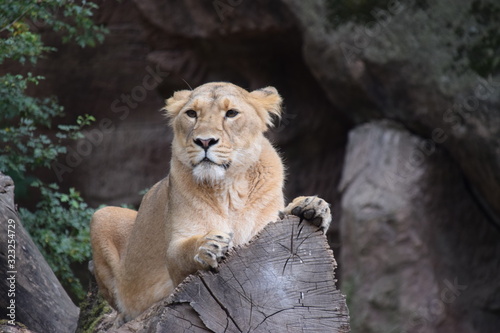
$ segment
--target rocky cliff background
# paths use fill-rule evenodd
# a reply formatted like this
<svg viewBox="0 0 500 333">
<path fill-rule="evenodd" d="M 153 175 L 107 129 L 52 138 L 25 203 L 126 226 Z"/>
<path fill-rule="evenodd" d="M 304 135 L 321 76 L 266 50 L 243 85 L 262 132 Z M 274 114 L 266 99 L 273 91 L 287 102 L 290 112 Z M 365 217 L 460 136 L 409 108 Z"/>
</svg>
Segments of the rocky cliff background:
<svg viewBox="0 0 500 333">
<path fill-rule="evenodd" d="M 273 84 L 285 100 L 285 116 L 269 135 L 281 152 L 288 167 L 287 196 L 318 194 L 333 204 L 334 222 L 328 236 L 339 263 L 340 288 L 347 296 L 353 332 L 497 332 L 500 325 L 500 79 L 500 5 L 494 0 L 447 1 L 403 0 L 328 1 L 324 0 L 226 0 L 206 1 L 176 0 L 100 1 L 96 20 L 111 30 L 103 44 L 90 50 L 59 43 L 56 33 L 44 31 L 45 40 L 59 49 L 36 67 L 48 80 L 34 94 L 58 96 L 68 115 L 60 122 L 70 122 L 86 112 L 98 118 L 83 140 L 76 144 L 47 177 L 65 186 L 76 186 L 90 204 L 139 204 L 142 192 L 167 174 L 172 134 L 159 110 L 171 92 L 218 80 L 229 81 L 251 90 Z"/>
</svg>

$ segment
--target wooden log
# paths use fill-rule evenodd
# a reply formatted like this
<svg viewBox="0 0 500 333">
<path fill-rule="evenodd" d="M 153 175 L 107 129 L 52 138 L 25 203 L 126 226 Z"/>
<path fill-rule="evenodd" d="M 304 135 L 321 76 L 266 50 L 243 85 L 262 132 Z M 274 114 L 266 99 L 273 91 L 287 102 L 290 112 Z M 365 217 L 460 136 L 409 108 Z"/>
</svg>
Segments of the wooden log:
<svg viewBox="0 0 500 333">
<path fill-rule="evenodd" d="M 21 324 L 17 323 L 13 325 L 9 324 L 7 320 L 0 320 L 0 332 L 5 333 L 37 333 L 28 329 Z"/>
<path fill-rule="evenodd" d="M 15 208 L 14 199 L 14 184 L 11 178 L 0 172 L 0 266 L 1 270 L 0 291 L 0 318 L 10 320 L 24 324 L 29 330 L 46 333 L 66 333 L 75 331 L 79 312 L 61 285 L 51 269 L 23 226 Z M 7 331 L 9 323 L 2 322 L 2 331 Z M 16 332 L 12 326 L 9 330 Z M 15 249 L 15 256 L 11 250 Z"/>
<path fill-rule="evenodd" d="M 137 319 L 112 332 L 122 333 L 137 332 L 173 333 L 178 332 L 264 332 L 350 332 L 349 315 L 344 296 L 336 289 L 334 272 L 336 262 L 324 235 L 313 226 L 294 217 L 288 217 L 283 220 L 270 224 L 247 245 L 231 250 L 227 258 L 220 266 L 217 272 L 206 271 L 198 273 L 187 278 L 168 299 L 153 306 Z"/>
</svg>

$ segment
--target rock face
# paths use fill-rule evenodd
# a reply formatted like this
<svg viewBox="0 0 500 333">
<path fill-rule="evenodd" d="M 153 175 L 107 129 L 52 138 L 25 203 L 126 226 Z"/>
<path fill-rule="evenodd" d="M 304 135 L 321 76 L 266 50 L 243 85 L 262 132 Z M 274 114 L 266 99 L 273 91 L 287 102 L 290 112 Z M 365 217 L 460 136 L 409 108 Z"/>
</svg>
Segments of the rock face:
<svg viewBox="0 0 500 333">
<path fill-rule="evenodd" d="M 486 39 L 498 35 L 498 5 L 491 1 L 463 1 L 459 7 L 450 2 L 376 1 L 356 9 L 365 11 L 366 17 L 355 17 L 356 8 L 344 17 L 331 13 L 338 20 L 333 24 L 326 8 L 343 9 L 333 2 L 284 0 L 303 26 L 304 56 L 313 74 L 324 89 L 333 105 L 358 123 L 383 118 L 398 122 L 418 136 L 392 126 L 376 124 L 358 128 L 350 134 L 342 180 L 341 235 L 343 286 L 351 306 L 353 330 L 361 332 L 494 332 L 498 326 L 499 285 L 495 279 L 499 265 L 498 247 L 500 236 L 500 153 L 500 118 L 496 111 L 500 106 L 499 67 L 488 62 L 498 62 L 498 44 L 492 46 Z"/>
<path fill-rule="evenodd" d="M 354 15 L 343 17 L 343 23 L 333 28 L 327 17 L 328 5 L 334 6 L 334 2 L 318 0 L 312 1 L 284 0 L 300 21 L 304 31 L 304 56 L 313 74 L 327 93 L 330 100 L 334 105 L 358 122 L 381 118 L 396 120 L 421 136 L 443 146 L 456 161 L 477 197 L 489 211 L 490 216 L 500 226 L 500 158 L 498 152 L 500 133 L 500 118 L 496 111 L 500 106 L 500 69 L 498 65 L 498 44 L 488 42 L 489 38 L 498 39 L 498 15 L 500 7 L 495 1 L 463 1 L 458 7 L 453 1 L 423 2 L 406 0 L 396 1 L 373 1 L 365 22 L 354 22 Z"/>
<path fill-rule="evenodd" d="M 343 289 L 346 293 L 351 314 L 353 332 L 496 332 L 500 324 L 500 317 L 495 315 L 500 297 L 500 280 L 495 278 L 500 274 L 500 245 L 497 228 L 487 219 L 471 193 L 458 167 L 442 149 L 435 149 L 427 158 L 423 155 L 427 148 L 425 141 L 392 122 L 375 122 L 358 127 L 350 133 L 341 185 L 342 193 L 342 211 L 341 228 L 343 275 Z"/>
<path fill-rule="evenodd" d="M 82 49 L 71 45 L 61 45 L 58 36 L 48 31 L 44 36 L 48 43 L 57 47 L 58 51 L 55 56 L 41 62 L 36 68 L 47 77 L 51 91 L 35 91 L 40 94 L 56 94 L 69 116 L 64 121 L 75 123 L 76 115 L 88 113 L 95 116 L 97 120 L 94 126 L 86 131 L 86 137 L 69 149 L 69 153 L 61 158 L 50 176 L 57 182 L 74 186 L 79 189 L 90 204 L 96 206 L 101 204 L 116 205 L 123 203 L 138 204 L 141 198 L 139 192 L 149 187 L 167 174 L 169 159 L 169 145 L 171 135 L 166 125 L 166 121 L 159 111 L 163 104 L 163 97 L 156 91 L 170 74 L 146 60 L 149 48 L 146 38 L 146 32 L 141 23 L 142 18 L 134 3 L 130 1 L 120 3 L 104 2 L 96 16 L 97 22 L 106 26 L 110 31 L 105 43 L 95 48 Z M 47 89 L 48 85 L 40 85 L 40 89 Z M 67 77 L 71 80 L 60 80 Z"/>
</svg>

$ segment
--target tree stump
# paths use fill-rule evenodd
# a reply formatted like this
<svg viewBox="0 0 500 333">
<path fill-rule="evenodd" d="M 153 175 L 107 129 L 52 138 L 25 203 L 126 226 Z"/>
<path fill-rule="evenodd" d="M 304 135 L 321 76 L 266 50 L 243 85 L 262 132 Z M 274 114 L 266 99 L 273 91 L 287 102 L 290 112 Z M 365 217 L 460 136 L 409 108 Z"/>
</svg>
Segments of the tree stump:
<svg viewBox="0 0 500 333">
<path fill-rule="evenodd" d="M 0 264 L 1 270 L 0 293 L 0 319 L 8 319 L 0 322 L 0 332 L 28 332 L 28 330 L 10 325 L 9 320 L 23 324 L 30 330 L 42 333 L 64 333 L 75 332 L 79 311 L 68 296 L 51 269 L 23 226 L 17 213 L 14 202 L 14 184 L 11 178 L 0 172 Z"/>
<path fill-rule="evenodd" d="M 108 330 L 121 333 L 142 332 L 174 333 L 179 332 L 327 332 L 349 332 L 349 315 L 344 296 L 336 288 L 334 271 L 336 263 L 325 236 L 312 225 L 290 216 L 281 221 L 270 224 L 248 244 L 231 250 L 226 259 L 220 266 L 217 272 L 211 271 L 200 272 L 187 278 L 168 299 L 156 304 L 139 317 L 116 330 Z"/>
</svg>

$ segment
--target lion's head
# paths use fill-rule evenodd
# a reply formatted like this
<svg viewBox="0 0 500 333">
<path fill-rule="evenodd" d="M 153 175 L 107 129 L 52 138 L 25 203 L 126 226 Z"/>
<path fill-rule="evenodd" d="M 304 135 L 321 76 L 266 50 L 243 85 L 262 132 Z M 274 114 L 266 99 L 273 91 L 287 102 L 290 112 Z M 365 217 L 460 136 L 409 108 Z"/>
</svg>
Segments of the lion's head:
<svg viewBox="0 0 500 333">
<path fill-rule="evenodd" d="M 205 182 L 216 183 L 226 178 L 228 174 L 241 172 L 242 168 L 247 168 L 258 160 L 262 146 L 263 134 L 272 123 L 272 116 L 281 116 L 281 98 L 274 87 L 268 87 L 250 92 L 230 83 L 219 82 L 205 84 L 191 91 L 187 90 L 175 92 L 173 96 L 168 99 L 164 109 L 174 131 L 174 138 L 172 144 L 173 156 L 179 160 L 184 166 L 191 169 L 193 175 L 197 182 Z"/>
</svg>

